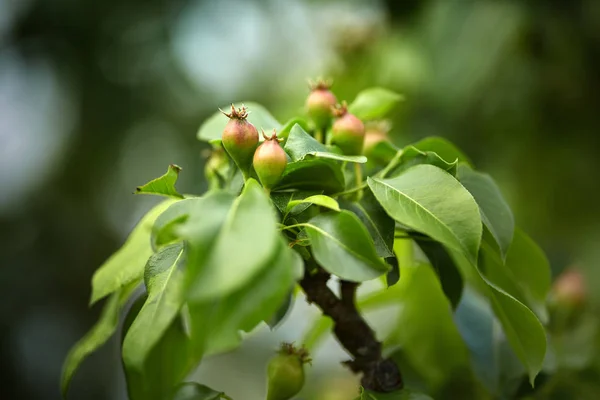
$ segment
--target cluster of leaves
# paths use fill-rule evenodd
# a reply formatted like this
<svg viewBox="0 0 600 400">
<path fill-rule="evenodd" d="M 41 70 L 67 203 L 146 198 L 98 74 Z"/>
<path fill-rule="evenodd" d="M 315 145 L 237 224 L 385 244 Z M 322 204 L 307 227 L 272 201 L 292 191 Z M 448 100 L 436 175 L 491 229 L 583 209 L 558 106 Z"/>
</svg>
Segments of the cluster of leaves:
<svg viewBox="0 0 600 400">
<path fill-rule="evenodd" d="M 182 195 L 174 188 L 180 168 L 172 164 L 166 174 L 138 188 L 137 192 L 169 197 L 144 216 L 123 246 L 93 275 L 91 305 L 107 297 L 100 320 L 67 356 L 62 381 L 63 395 L 82 360 L 111 337 L 129 299 L 136 298 L 128 311 L 122 331 L 122 356 L 130 399 L 219 399 L 227 396 L 191 382 L 178 386 L 203 357 L 235 349 L 241 342 L 241 332 L 249 332 L 263 322 L 275 327 L 293 304 L 296 284 L 315 265 L 341 280 L 356 282 L 379 280 L 382 288 L 357 300 L 361 311 L 398 304 L 391 331 L 382 337 L 385 351 L 400 365 L 407 385 L 435 395 L 463 378 L 475 381 L 478 392 L 493 396 L 508 395 L 506 381 L 527 375 L 532 384 L 542 365 L 547 345 L 543 324 L 547 317 L 544 302 L 550 286 L 549 266 L 542 252 L 526 234 L 515 228 L 512 213 L 491 177 L 475 170 L 467 156 L 443 138 L 432 137 L 399 149 L 387 140 L 376 144 L 367 158 L 363 155 L 343 155 L 338 149 L 315 140 L 312 122 L 299 116 L 282 125 L 260 104 L 245 102 L 251 113 L 247 120 L 266 131 L 276 129 L 289 160 L 279 184 L 267 193 L 254 178 L 244 179 L 222 148 L 219 140 L 227 119 L 217 112 L 200 127 L 198 138 L 215 146 L 214 160 L 207 162 L 207 175 L 212 189 L 202 196 Z M 348 110 L 364 121 L 383 119 L 394 107 L 401 97 L 383 88 L 363 90 L 350 105 Z M 333 325 L 325 316 L 306 334 L 305 344 L 313 349 Z M 400 399 L 421 396 L 407 390 L 383 395 L 363 390 L 360 399 Z"/>
</svg>

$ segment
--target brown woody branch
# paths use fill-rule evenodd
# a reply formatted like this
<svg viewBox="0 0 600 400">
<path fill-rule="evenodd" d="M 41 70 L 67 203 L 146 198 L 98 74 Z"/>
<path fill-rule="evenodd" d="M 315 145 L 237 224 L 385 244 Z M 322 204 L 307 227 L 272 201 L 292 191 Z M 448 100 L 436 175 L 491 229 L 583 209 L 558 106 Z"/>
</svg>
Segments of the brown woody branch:
<svg viewBox="0 0 600 400">
<path fill-rule="evenodd" d="M 374 333 L 355 307 L 355 294 L 358 284 L 346 281 L 341 281 L 341 299 L 336 296 L 327 285 L 330 275 L 318 267 L 316 273 L 311 274 L 306 267 L 305 276 L 300 282 L 308 301 L 315 304 L 322 310 L 323 314 L 329 316 L 334 322 L 333 332 L 342 346 L 352 355 L 353 359 L 345 363 L 353 372 L 363 374 L 361 384 L 366 389 L 381 392 L 390 392 L 400 389 L 403 385 L 399 369 L 392 360 L 382 358 L 382 345 L 376 338 Z"/>
</svg>

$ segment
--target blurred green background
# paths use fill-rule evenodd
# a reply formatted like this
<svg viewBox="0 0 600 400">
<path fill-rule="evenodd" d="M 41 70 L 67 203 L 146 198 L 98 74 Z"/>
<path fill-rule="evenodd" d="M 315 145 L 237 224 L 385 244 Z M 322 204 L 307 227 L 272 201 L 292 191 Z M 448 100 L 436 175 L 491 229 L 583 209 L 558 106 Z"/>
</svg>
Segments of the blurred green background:
<svg viewBox="0 0 600 400">
<path fill-rule="evenodd" d="M 514 210 L 517 223 L 543 246 L 549 257 L 555 275 L 573 265 L 584 271 L 593 306 L 600 304 L 600 217 L 599 197 L 600 147 L 600 2 L 595 0 L 551 1 L 429 1 L 187 0 L 0 0 L 0 280 L 0 399 L 59 399 L 59 370 L 68 349 L 94 322 L 101 308 L 87 309 L 91 274 L 123 241 L 134 224 L 156 199 L 131 195 L 136 186 L 162 174 L 170 162 L 184 167 L 178 186 L 182 192 L 201 193 L 206 187 L 203 172 L 207 146 L 194 138 L 200 123 L 218 107 L 233 101 L 252 100 L 263 103 L 281 122 L 301 110 L 308 91 L 305 78 L 324 76 L 333 78 L 337 98 L 352 100 L 357 91 L 377 84 L 405 94 L 406 99 L 393 119 L 392 141 L 401 146 L 432 134 L 450 139 L 470 155 L 477 167 L 494 175 Z M 260 399 L 264 392 L 264 364 L 280 340 L 298 340 L 314 310 L 299 301 L 290 319 L 274 334 L 263 328 L 237 352 L 209 360 L 193 376 L 242 400 Z M 116 339 L 87 361 L 73 382 L 72 399 L 126 399 Z M 331 400 L 352 398 L 355 381 L 339 364 L 345 356 L 331 338 L 317 353 L 306 395 L 332 390 Z"/>
</svg>

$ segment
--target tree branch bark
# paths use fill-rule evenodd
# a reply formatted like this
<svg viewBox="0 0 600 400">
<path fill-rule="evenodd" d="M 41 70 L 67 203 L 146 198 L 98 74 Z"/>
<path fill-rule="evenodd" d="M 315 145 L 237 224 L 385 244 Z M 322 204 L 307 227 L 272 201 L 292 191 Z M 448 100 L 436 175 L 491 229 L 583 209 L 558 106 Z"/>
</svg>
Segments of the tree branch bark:
<svg viewBox="0 0 600 400">
<path fill-rule="evenodd" d="M 403 384 L 399 369 L 392 360 L 382 358 L 382 345 L 376 338 L 374 333 L 356 308 L 354 299 L 358 284 L 353 282 L 341 281 L 341 299 L 336 296 L 327 285 L 330 275 L 318 267 L 317 273 L 310 274 L 309 268 L 305 268 L 305 276 L 300 282 L 308 301 L 315 304 L 322 310 L 323 314 L 329 316 L 334 322 L 333 332 L 342 346 L 346 349 L 353 359 L 345 363 L 353 372 L 363 374 L 361 384 L 366 389 L 381 392 L 391 392 L 402 388 Z"/>
</svg>

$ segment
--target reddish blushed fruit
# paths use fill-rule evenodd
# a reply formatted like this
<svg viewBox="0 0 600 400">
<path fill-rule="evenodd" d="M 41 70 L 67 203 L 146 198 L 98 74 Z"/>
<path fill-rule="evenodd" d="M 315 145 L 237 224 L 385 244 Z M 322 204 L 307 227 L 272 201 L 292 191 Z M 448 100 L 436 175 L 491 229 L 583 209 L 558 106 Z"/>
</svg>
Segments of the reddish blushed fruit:
<svg viewBox="0 0 600 400">
<path fill-rule="evenodd" d="M 348 112 L 346 104 L 345 103 L 334 110 L 334 113 L 337 118 L 332 127 L 332 132 L 331 143 L 337 146 L 347 155 L 358 155 L 362 153 L 365 135 L 365 126 L 361 120 Z"/>
<path fill-rule="evenodd" d="M 287 164 L 287 157 L 285 152 L 280 145 L 275 132 L 275 130 L 270 138 L 263 133 L 265 140 L 255 151 L 253 159 L 253 165 L 257 175 L 262 185 L 267 189 L 271 189 L 279 182 Z"/>
<path fill-rule="evenodd" d="M 305 374 L 303 364 L 310 361 L 308 354 L 304 349 L 297 350 L 293 345 L 284 343 L 279 353 L 275 357 L 270 360 L 267 368 L 268 384 L 267 400 L 286 400 L 290 399 L 298 393 L 302 389 L 305 379 Z"/>
<path fill-rule="evenodd" d="M 319 81 L 315 84 L 311 84 L 311 92 L 306 101 L 306 106 L 307 112 L 317 128 L 324 128 L 328 126 L 332 118 L 332 108 L 336 105 L 337 101 L 336 97 L 330 90 L 330 84 L 323 81 Z"/>
<path fill-rule="evenodd" d="M 258 131 L 247 119 L 248 113 L 245 107 L 241 107 L 237 111 L 232 103 L 230 113 L 221 112 L 230 119 L 223 130 L 222 137 L 223 146 L 239 168 L 241 169 L 245 176 L 247 176 L 252 162 L 252 158 L 259 141 Z"/>
<path fill-rule="evenodd" d="M 587 300 L 587 291 L 584 278 L 581 272 L 576 269 L 568 269 L 559 276 L 554 283 L 552 291 L 557 304 L 562 304 L 570 307 L 577 308 L 583 306 Z"/>
</svg>

